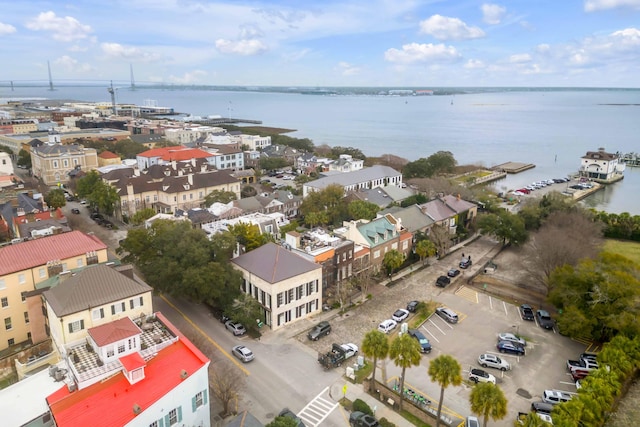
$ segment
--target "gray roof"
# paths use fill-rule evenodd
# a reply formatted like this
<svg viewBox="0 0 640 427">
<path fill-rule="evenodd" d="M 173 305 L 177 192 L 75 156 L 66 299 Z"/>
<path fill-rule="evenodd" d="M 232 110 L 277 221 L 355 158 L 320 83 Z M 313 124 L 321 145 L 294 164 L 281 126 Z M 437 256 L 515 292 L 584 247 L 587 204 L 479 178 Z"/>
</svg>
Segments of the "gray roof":
<svg viewBox="0 0 640 427">
<path fill-rule="evenodd" d="M 102 264 L 87 267 L 87 268 L 63 280 L 56 286 L 44 292 L 44 296 L 58 317 L 61 317 L 113 302 L 118 301 L 152 291 L 150 286 L 133 280 L 113 268 Z"/>
<path fill-rule="evenodd" d="M 343 186 L 347 186 L 370 181 L 387 177 L 395 177 L 401 175 L 399 172 L 390 167 L 381 165 L 376 165 L 352 172 L 338 173 L 306 183 L 305 185 L 311 187 L 322 189 L 330 185 L 335 184 Z"/>
<path fill-rule="evenodd" d="M 395 218 L 401 220 L 401 225 L 411 232 L 422 231 L 434 224 L 434 220 L 425 214 L 418 205 L 413 205 L 406 208 L 392 209 L 388 209 L 378 213 L 379 217 L 385 214 L 390 214 Z"/>
<path fill-rule="evenodd" d="M 406 199 L 412 196 L 414 194 L 410 190 L 404 189 L 394 185 L 388 185 L 381 188 L 392 200 L 397 201 L 401 201 Z"/>
<path fill-rule="evenodd" d="M 231 420 L 226 426 L 229 427 L 263 427 L 265 426 L 248 411 L 243 411 Z"/>
<path fill-rule="evenodd" d="M 251 273 L 272 284 L 318 269 L 323 269 L 320 265 L 311 262 L 273 243 L 269 243 L 231 260 L 231 262 Z"/>
</svg>

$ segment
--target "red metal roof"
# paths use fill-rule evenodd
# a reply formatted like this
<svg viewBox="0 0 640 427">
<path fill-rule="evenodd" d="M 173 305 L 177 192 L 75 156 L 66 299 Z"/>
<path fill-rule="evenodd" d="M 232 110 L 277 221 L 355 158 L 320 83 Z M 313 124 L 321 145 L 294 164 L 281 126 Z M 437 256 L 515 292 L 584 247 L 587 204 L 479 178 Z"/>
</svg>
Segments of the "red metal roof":
<svg viewBox="0 0 640 427">
<path fill-rule="evenodd" d="M 130 372 L 136 369 L 146 366 L 146 363 L 140 354 L 137 352 L 132 354 L 125 356 L 119 358 L 119 360 L 122 365 L 127 372 Z"/>
<path fill-rule="evenodd" d="M 138 156 L 151 158 L 158 157 L 166 161 L 173 161 L 171 160 L 181 161 L 193 159 L 214 157 L 214 155 L 203 150 L 189 148 L 182 146 L 174 146 L 170 147 L 156 148 L 138 154 Z"/>
<path fill-rule="evenodd" d="M 107 150 L 99 154 L 98 157 L 105 159 L 108 159 L 121 158 L 116 154 Z"/>
<path fill-rule="evenodd" d="M 0 276 L 44 265 L 49 261 L 66 259 L 72 257 L 86 254 L 87 252 L 103 250 L 107 249 L 107 245 L 101 241 L 96 236 L 86 234 L 80 231 L 71 231 L 71 232 L 54 235 L 7 246 L 0 248 Z"/>
<path fill-rule="evenodd" d="M 144 379 L 134 384 L 130 384 L 123 374 L 115 375 L 109 379 L 75 392 L 69 392 L 67 385 L 47 397 L 48 404 L 58 427 L 76 427 L 80 426 L 109 427 L 126 425 L 136 416 L 132 410 L 135 403 L 144 411 L 154 403 L 180 385 L 182 381 L 181 371 L 185 370 L 189 376 L 206 366 L 209 360 L 170 323 L 159 312 L 155 315 L 180 338 L 177 342 L 158 352 L 157 356 L 147 362 Z"/>
<path fill-rule="evenodd" d="M 130 337 L 141 334 L 143 332 L 127 317 L 102 325 L 88 329 L 89 334 L 97 345 L 101 347 L 105 346 Z"/>
</svg>

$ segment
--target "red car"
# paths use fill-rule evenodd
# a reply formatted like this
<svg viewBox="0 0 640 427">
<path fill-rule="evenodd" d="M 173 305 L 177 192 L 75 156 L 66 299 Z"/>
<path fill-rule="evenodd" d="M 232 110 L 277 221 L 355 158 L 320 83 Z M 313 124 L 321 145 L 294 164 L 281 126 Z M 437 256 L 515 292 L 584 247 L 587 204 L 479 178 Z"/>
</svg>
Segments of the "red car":
<svg viewBox="0 0 640 427">
<path fill-rule="evenodd" d="M 518 189 L 517 191 L 525 194 L 530 194 L 530 190 L 529 190 L 525 188 L 520 188 L 522 189 Z"/>
</svg>

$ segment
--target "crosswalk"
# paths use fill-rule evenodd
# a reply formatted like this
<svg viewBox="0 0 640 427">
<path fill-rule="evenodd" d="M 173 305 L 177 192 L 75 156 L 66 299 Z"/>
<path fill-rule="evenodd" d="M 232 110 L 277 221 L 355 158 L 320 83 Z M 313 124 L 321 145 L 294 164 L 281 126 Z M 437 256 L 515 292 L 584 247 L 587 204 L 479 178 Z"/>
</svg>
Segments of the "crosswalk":
<svg viewBox="0 0 640 427">
<path fill-rule="evenodd" d="M 465 299 L 473 303 L 474 303 L 478 304 L 479 302 L 478 292 L 472 288 L 465 286 L 461 286 L 460 288 L 456 290 L 455 295 L 456 295 Z"/>
<path fill-rule="evenodd" d="M 323 397 L 328 390 L 327 386 L 296 415 L 304 421 L 305 425 L 312 427 L 318 427 L 331 413 L 339 404 L 332 401 L 330 397 Z"/>
</svg>

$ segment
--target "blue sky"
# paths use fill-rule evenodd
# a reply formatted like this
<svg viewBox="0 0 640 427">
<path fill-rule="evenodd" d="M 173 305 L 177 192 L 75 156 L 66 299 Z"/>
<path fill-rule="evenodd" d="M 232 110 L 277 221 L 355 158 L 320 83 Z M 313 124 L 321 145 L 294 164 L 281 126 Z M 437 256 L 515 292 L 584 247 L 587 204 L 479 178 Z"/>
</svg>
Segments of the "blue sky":
<svg viewBox="0 0 640 427">
<path fill-rule="evenodd" d="M 445 0 L 259 0 L 253 1 L 141 0 L 13 1 L 0 0 L 0 82 L 34 80 L 47 81 L 47 60 L 51 65 L 54 80 L 128 81 L 132 64 L 136 81 L 181 84 L 309 86 L 535 86 L 640 87 L 640 0 L 511 0 L 507 1 Z"/>
</svg>

